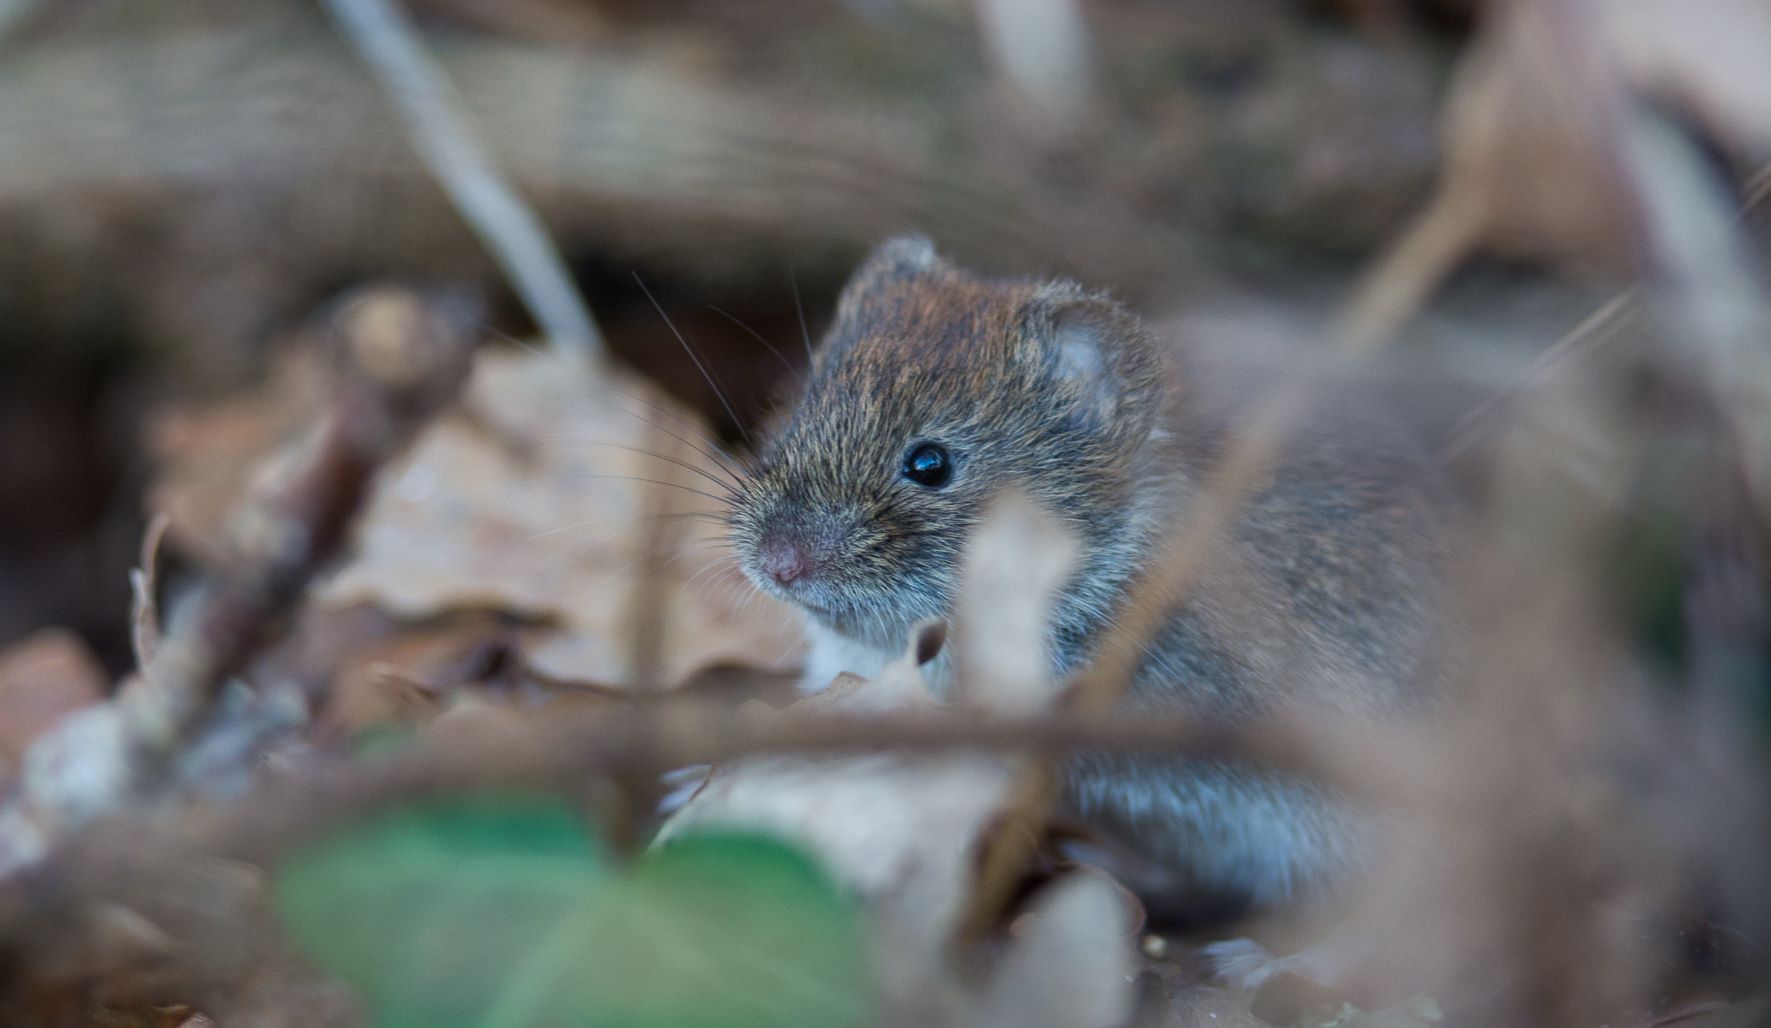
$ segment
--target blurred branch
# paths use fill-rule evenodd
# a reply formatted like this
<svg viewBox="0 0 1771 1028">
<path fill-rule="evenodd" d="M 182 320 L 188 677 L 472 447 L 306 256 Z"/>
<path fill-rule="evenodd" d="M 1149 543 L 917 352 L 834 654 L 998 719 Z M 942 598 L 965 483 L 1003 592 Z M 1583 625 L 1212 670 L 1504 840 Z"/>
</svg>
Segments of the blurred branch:
<svg viewBox="0 0 1771 1028">
<path fill-rule="evenodd" d="M 110 703 L 80 712 L 37 741 L 26 756 L 22 787 L 0 813 L 0 874 L 17 871 L 45 855 L 55 834 L 123 806 L 165 784 L 175 755 L 204 729 L 223 690 L 299 602 L 309 581 L 337 554 L 380 466 L 402 450 L 435 411 L 451 400 L 465 377 L 476 320 L 461 311 L 439 313 L 408 293 L 366 295 L 347 311 L 345 376 L 330 414 L 274 493 L 236 514 L 234 566 L 214 572 L 174 613 L 137 681 Z"/>
<path fill-rule="evenodd" d="M 1523 370 L 1517 382 L 1470 411 L 1459 420 L 1440 455 L 1448 460 L 1466 453 L 1505 413 L 1513 410 L 1528 391 L 1540 385 L 1570 363 L 1605 347 L 1642 316 L 1642 298 L 1640 288 L 1632 287 L 1613 297 L 1531 360 Z M 1767 165 L 1748 178 L 1742 212 L 1733 218 L 1733 225 L 1741 226 L 1771 199 L 1771 165 Z"/>
<path fill-rule="evenodd" d="M 539 326 L 562 354 L 581 360 L 601 350 L 601 337 L 558 252 L 539 219 L 498 174 L 483 150 L 472 138 L 442 70 L 425 52 L 413 24 L 397 7 L 398 0 L 325 0 L 328 10 L 357 47 L 402 118 L 415 149 L 460 212 L 492 253 Z"/>
<path fill-rule="evenodd" d="M 510 181 L 550 224 L 597 227 L 597 245 L 620 257 L 705 281 L 755 283 L 755 262 L 739 254 L 790 248 L 830 275 L 885 236 L 918 226 L 937 233 L 944 249 L 970 263 L 1080 273 L 1131 294 L 1170 289 L 1181 273 L 1210 282 L 1193 232 L 1043 175 L 1031 153 L 982 146 L 966 130 L 968 105 L 905 106 L 864 83 L 829 94 L 807 90 L 788 73 L 730 79 L 691 75 L 655 46 L 567 53 L 466 37 L 434 50 L 477 137 Z M 123 188 L 168 188 L 183 197 L 246 191 L 245 213 L 202 235 L 207 248 L 265 260 L 264 231 L 293 232 L 300 241 L 273 254 L 288 278 L 332 282 L 338 246 L 364 236 L 386 247 L 400 265 L 474 264 L 481 248 L 464 253 L 459 221 L 369 76 L 340 75 L 339 65 L 356 59 L 342 38 L 170 27 L 127 37 L 44 41 L 0 65 L 0 121 L 0 200 L 31 212 Z M 1208 178 L 1216 166 L 1203 146 L 1161 166 L 1160 181 Z M 115 86 L 132 75 L 152 84 L 151 99 Z M 288 211 L 267 227 L 258 210 Z"/>
<path fill-rule="evenodd" d="M 1090 99 L 1093 43 L 1078 0 L 974 0 L 980 31 L 989 58 L 1018 95 L 1033 108 L 1033 112 L 1047 124 L 1040 126 L 1061 131 L 1074 129 L 1086 115 Z"/>
<path fill-rule="evenodd" d="M 321 780 L 288 779 L 206 823 L 199 833 L 213 853 L 257 861 L 271 857 L 295 840 L 383 806 L 426 796 L 492 788 L 580 788 L 587 777 L 634 768 L 662 769 L 770 754 L 837 755 L 884 751 L 939 754 L 970 751 L 1055 755 L 1082 749 L 1244 758 L 1280 768 L 1321 770 L 1327 763 L 1322 745 L 1277 725 L 1261 730 L 1141 713 L 990 715 L 950 708 L 926 714 L 864 715 L 783 712 L 760 706 L 665 701 L 582 713 L 545 712 L 523 720 L 530 730 L 517 732 L 507 721 L 486 732 L 456 731 Z"/>
<path fill-rule="evenodd" d="M 1761 510 L 1771 509 L 1771 355 L 1765 348 L 1771 336 L 1771 306 L 1766 303 L 1763 267 L 1740 230 L 1733 200 L 1692 128 L 1639 99 L 1619 112 L 1616 152 L 1622 178 L 1629 182 L 1648 290 L 1647 294 L 1667 345 L 1676 348 L 1705 386 L 1739 449 L 1746 480 Z"/>
<path fill-rule="evenodd" d="M 0 939 L 32 939 L 27 956 L 76 950 L 92 922 L 81 913 L 109 903 L 132 907 L 158 897 L 163 877 L 183 869 L 240 861 L 264 866 L 343 823 L 401 804 L 464 792 L 541 789 L 579 795 L 592 778 L 769 754 L 833 755 L 887 750 L 934 753 L 977 751 L 1054 755 L 1084 749 L 1246 759 L 1283 769 L 1318 771 L 1328 763 L 1320 732 L 1276 723 L 1256 729 L 1124 711 L 1087 714 L 1001 716 L 950 708 L 926 714 L 864 716 L 779 712 L 764 708 L 678 701 L 574 711 L 557 709 L 455 722 L 451 731 L 432 733 L 409 747 L 366 761 L 270 778 L 239 802 L 166 809 L 153 816 L 120 809 L 64 839 L 53 856 L 0 883 Z M 1377 773 L 1364 773 L 1366 784 L 1380 781 Z"/>
<path fill-rule="evenodd" d="M 131 598 L 130 633 L 132 652 L 138 667 L 148 666 L 158 643 L 161 630 L 160 615 L 158 607 L 159 549 L 171 522 L 169 515 L 161 511 L 154 515 L 143 532 L 137 565 L 130 573 Z"/>
<path fill-rule="evenodd" d="M 1148 643 L 1190 591 L 1236 521 L 1245 502 L 1268 484 L 1270 472 L 1305 416 L 1313 392 L 1321 382 L 1345 374 L 1348 366 L 1365 363 L 1389 341 L 1383 334 L 1342 334 L 1301 362 L 1249 413 L 1232 426 L 1226 446 L 1197 492 L 1196 499 L 1175 524 L 1127 598 L 1123 613 L 1100 645 L 1094 660 L 1067 683 L 1070 701 L 1086 709 L 1098 709 L 1116 702 L 1148 653 Z"/>
<path fill-rule="evenodd" d="M 1395 335 L 1478 244 L 1487 218 L 1479 194 L 1452 185 L 1441 189 L 1398 241 L 1387 247 L 1375 266 L 1367 272 L 1339 317 L 1342 337 L 1384 339 Z"/>
</svg>

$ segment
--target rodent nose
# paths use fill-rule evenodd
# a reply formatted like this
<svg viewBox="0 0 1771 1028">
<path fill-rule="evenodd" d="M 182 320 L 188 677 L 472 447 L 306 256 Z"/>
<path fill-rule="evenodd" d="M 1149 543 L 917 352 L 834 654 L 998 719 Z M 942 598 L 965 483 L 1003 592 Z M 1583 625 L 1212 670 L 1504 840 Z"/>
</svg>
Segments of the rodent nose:
<svg viewBox="0 0 1771 1028">
<path fill-rule="evenodd" d="M 758 550 L 757 559 L 759 567 L 779 584 L 785 586 L 808 575 L 813 570 L 813 561 L 805 548 L 795 543 L 777 536 L 771 536 L 763 541 Z"/>
</svg>

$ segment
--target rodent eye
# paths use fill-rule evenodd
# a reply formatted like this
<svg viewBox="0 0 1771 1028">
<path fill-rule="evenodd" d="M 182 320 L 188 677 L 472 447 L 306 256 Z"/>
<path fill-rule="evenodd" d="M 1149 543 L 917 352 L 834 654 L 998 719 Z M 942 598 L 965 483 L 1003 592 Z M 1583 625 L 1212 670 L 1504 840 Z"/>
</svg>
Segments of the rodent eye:
<svg viewBox="0 0 1771 1028">
<path fill-rule="evenodd" d="M 911 448 L 904 461 L 902 473 L 906 479 L 928 488 L 939 488 L 947 484 L 952 476 L 952 460 L 945 448 L 933 443 L 921 443 Z"/>
</svg>

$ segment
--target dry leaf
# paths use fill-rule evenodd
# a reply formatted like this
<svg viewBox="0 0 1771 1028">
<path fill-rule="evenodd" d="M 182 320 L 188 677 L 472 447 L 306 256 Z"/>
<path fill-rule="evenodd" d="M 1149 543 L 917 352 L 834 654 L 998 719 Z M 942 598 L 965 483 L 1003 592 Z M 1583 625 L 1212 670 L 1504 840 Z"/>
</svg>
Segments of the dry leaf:
<svg viewBox="0 0 1771 1028">
<path fill-rule="evenodd" d="M 1009 492 L 993 500 L 967 549 L 954 637 L 961 702 L 1003 713 L 1028 713 L 1046 709 L 1054 698 L 1046 635 L 1051 601 L 1070 573 L 1078 549 L 1074 537 L 1023 494 Z"/>
<path fill-rule="evenodd" d="M 806 846 L 866 904 L 875 933 L 875 963 L 883 996 L 892 1007 L 922 1012 L 930 1024 L 948 995 L 940 986 L 951 972 L 949 946 L 973 888 L 975 847 L 1007 800 L 1018 763 L 997 755 L 930 756 L 887 752 L 837 758 L 775 757 L 751 759 L 716 768 L 703 786 L 658 833 L 661 841 L 702 825 L 740 826 L 773 832 Z M 916 642 L 909 652 L 871 681 L 844 675 L 825 690 L 800 701 L 796 708 L 853 714 L 931 711 L 940 707 L 920 673 Z"/>
<path fill-rule="evenodd" d="M 225 538 L 228 517 L 263 471 L 266 460 L 305 426 L 313 422 L 324 407 L 326 379 L 320 362 L 311 350 L 299 349 L 286 352 L 276 363 L 263 389 L 198 409 L 176 409 L 159 412 L 148 428 L 148 446 L 158 472 L 147 491 L 146 508 L 167 521 L 164 531 L 179 551 L 217 558 L 218 540 Z"/>
<path fill-rule="evenodd" d="M 642 555 L 648 517 L 660 510 L 650 493 L 660 489 L 679 544 L 659 569 L 664 615 L 661 677 L 668 686 L 722 664 L 781 672 L 798 665 L 800 620 L 744 581 L 718 542 L 716 481 L 730 478 L 711 456 L 716 444 L 696 420 L 634 377 L 611 367 L 586 373 L 539 354 L 490 351 L 480 354 L 463 405 L 430 426 L 405 460 L 383 477 L 358 529 L 358 550 L 322 589 L 317 606 L 331 611 L 362 604 L 411 622 L 472 610 L 536 624 L 520 636 L 524 667 L 552 681 L 607 684 L 629 682 L 630 602 L 636 577 L 648 573 Z M 152 439 L 162 470 L 150 494 L 150 507 L 166 513 L 179 548 L 213 557 L 230 511 L 248 491 L 277 473 L 276 450 L 298 432 L 325 398 L 325 377 L 314 357 L 298 352 L 283 362 L 264 393 L 199 411 L 162 415 Z M 659 431 L 685 443 L 657 456 Z"/>
<path fill-rule="evenodd" d="M 1484 44 L 1470 59 L 1448 112 L 1447 192 L 1466 191 L 1485 222 L 1488 242 L 1504 250 L 1555 253 L 1614 259 L 1627 252 L 1630 215 L 1611 150 L 1620 106 L 1636 97 L 1675 105 L 1702 120 L 1718 139 L 1747 153 L 1771 154 L 1771 6 L 1755 0 L 1516 0 L 1499 8 Z"/>
<path fill-rule="evenodd" d="M 537 673 L 563 681 L 625 682 L 632 678 L 626 643 L 634 575 L 649 573 L 641 556 L 646 516 L 656 510 L 647 490 L 664 489 L 669 513 L 694 526 L 719 512 L 713 493 L 724 471 L 695 449 L 712 450 L 712 440 L 661 396 L 612 368 L 588 377 L 546 356 L 486 351 L 476 364 L 464 406 L 430 427 L 405 463 L 381 483 L 360 528 L 358 553 L 323 590 L 321 603 L 335 607 L 367 602 L 404 618 L 421 619 L 465 609 L 489 609 L 545 624 L 524 659 Z M 680 533 L 688 538 L 658 572 L 664 579 L 663 682 L 673 686 L 706 667 L 727 663 L 774 670 L 792 667 L 800 645 L 796 619 L 741 579 L 725 554 L 703 544 L 723 530 L 709 526 Z M 673 456 L 697 469 L 688 471 L 646 452 L 653 422 L 691 442 Z"/>
<path fill-rule="evenodd" d="M 1130 916 L 1124 890 L 1103 874 L 1084 872 L 1068 876 L 1047 887 L 1027 917 L 1027 929 L 1017 938 L 963 1023 L 974 1028 L 1116 1028 L 1127 1023 L 1133 1009 L 1133 935 L 1137 922 Z"/>
<path fill-rule="evenodd" d="M 1444 121 L 1446 155 L 1437 196 L 1368 278 L 1343 323 L 1350 336 L 1385 336 L 1394 330 L 1456 266 L 1478 249 L 1616 268 L 1639 256 L 1642 231 L 1640 205 L 1630 173 L 1619 160 L 1631 111 L 1646 102 L 1700 122 L 1715 142 L 1756 164 L 1771 156 L 1771 7 L 1756 0 L 1511 0 L 1497 5 L 1454 82 Z"/>
</svg>

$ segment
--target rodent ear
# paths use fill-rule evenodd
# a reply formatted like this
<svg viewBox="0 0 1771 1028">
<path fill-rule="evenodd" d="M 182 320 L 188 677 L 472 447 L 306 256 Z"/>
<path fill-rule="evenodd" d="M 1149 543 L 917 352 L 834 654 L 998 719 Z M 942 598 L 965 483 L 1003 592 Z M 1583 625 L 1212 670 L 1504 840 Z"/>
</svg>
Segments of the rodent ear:
<svg viewBox="0 0 1771 1028">
<path fill-rule="evenodd" d="M 898 279 L 915 276 L 934 267 L 940 260 L 932 240 L 919 233 L 909 233 L 894 237 L 879 245 L 857 269 L 851 278 L 851 283 L 872 279 Z"/>
<path fill-rule="evenodd" d="M 850 323 L 867 312 L 870 304 L 891 286 L 905 283 L 934 273 L 945 266 L 930 239 L 919 234 L 908 234 L 895 237 L 879 245 L 852 273 L 839 298 L 836 315 L 837 324 Z"/>
<path fill-rule="evenodd" d="M 1045 287 L 1035 296 L 1044 320 L 1047 361 L 1058 379 L 1074 389 L 1085 416 L 1103 426 L 1133 432 L 1147 429 L 1154 417 L 1160 378 L 1153 347 L 1136 315 L 1106 297 L 1083 293 L 1079 288 L 1066 283 Z"/>
</svg>

